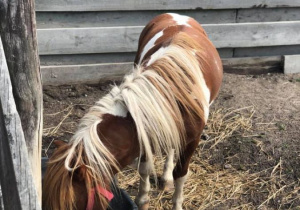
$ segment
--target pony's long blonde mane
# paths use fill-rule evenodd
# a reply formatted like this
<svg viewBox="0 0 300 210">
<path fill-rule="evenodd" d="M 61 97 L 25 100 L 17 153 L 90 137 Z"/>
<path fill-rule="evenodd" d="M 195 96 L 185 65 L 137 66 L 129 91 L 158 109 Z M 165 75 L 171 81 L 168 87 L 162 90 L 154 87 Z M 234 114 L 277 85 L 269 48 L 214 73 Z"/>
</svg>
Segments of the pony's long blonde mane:
<svg viewBox="0 0 300 210">
<path fill-rule="evenodd" d="M 75 201 L 75 193 L 73 189 L 72 179 L 70 175 L 69 171 L 65 170 L 63 158 L 67 157 L 66 156 L 66 152 L 68 151 L 69 147 L 67 144 L 58 148 L 54 153 L 51 159 L 47 165 L 47 170 L 43 179 L 43 186 L 42 201 L 43 209 L 51 210 L 66 209 L 74 209 Z"/>
<path fill-rule="evenodd" d="M 144 154 L 151 165 L 153 166 L 153 153 L 160 155 L 174 149 L 178 155 L 183 147 L 185 135 L 185 126 L 182 112 L 186 114 L 192 124 L 197 120 L 201 119 L 206 122 L 206 111 L 209 103 L 205 97 L 201 84 L 204 80 L 198 59 L 202 55 L 200 46 L 182 32 L 175 36 L 170 44 L 159 58 L 149 66 L 136 66 L 131 74 L 126 76 L 123 83 L 119 87 L 115 86 L 110 93 L 97 102 L 82 119 L 79 128 L 69 143 L 70 147 L 65 156 L 65 166 L 69 171 L 73 171 L 83 163 L 91 172 L 94 183 L 100 183 L 105 187 L 104 183 L 111 182 L 113 179 L 112 169 L 118 169 L 118 164 L 114 157 L 102 142 L 97 133 L 97 126 L 102 120 L 102 116 L 107 113 L 111 113 L 111 108 L 117 104 L 127 109 L 134 121 L 136 126 L 140 148 L 140 155 Z M 80 146 L 83 150 L 81 156 L 75 154 Z M 75 164 L 71 164 L 75 157 L 77 157 Z"/>
</svg>

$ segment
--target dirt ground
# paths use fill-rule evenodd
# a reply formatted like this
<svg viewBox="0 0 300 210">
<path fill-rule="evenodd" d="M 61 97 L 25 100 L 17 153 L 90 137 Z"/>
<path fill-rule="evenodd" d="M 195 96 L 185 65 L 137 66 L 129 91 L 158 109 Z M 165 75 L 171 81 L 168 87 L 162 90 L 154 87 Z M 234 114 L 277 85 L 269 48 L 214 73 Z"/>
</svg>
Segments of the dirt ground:
<svg viewBox="0 0 300 210">
<path fill-rule="evenodd" d="M 209 120 L 206 131 L 209 138 L 200 145 L 192 162 L 192 168 L 197 164 L 206 171 L 206 177 L 194 176 L 193 185 L 199 185 L 199 196 L 187 201 L 185 209 L 300 209 L 300 93 L 300 74 L 291 75 L 275 74 L 252 76 L 225 74 L 221 91 L 218 98 L 211 107 L 211 121 Z M 50 156 L 53 149 L 52 141 L 56 139 L 69 140 L 76 128 L 77 122 L 94 102 L 101 98 L 109 89 L 108 83 L 95 86 L 79 85 L 52 87 L 44 87 L 44 119 L 43 156 Z M 210 192 L 202 192 L 206 186 L 217 183 L 224 178 L 223 183 L 228 181 L 228 188 L 232 190 L 228 196 L 225 188 L 224 194 L 217 192 L 209 198 Z M 170 202 L 167 198 L 165 203 L 158 201 L 152 205 L 152 209 L 169 209 Z M 136 183 L 132 182 L 127 185 L 122 185 L 133 197 L 136 193 Z M 230 124 L 233 130 L 219 138 L 222 129 L 231 129 L 227 120 L 240 119 L 238 124 Z M 239 188 L 232 189 L 239 182 L 231 183 L 237 176 L 241 178 Z M 221 120 L 223 124 L 217 129 L 219 133 L 212 132 Z M 219 178 L 210 180 L 209 177 L 216 176 L 217 173 Z M 197 174 L 196 169 L 192 169 L 192 174 Z M 153 196 L 161 195 L 154 192 Z M 198 163 L 198 158 L 204 161 Z M 227 116 L 225 121 L 222 116 Z M 228 116 L 234 116 L 229 119 Z"/>
</svg>

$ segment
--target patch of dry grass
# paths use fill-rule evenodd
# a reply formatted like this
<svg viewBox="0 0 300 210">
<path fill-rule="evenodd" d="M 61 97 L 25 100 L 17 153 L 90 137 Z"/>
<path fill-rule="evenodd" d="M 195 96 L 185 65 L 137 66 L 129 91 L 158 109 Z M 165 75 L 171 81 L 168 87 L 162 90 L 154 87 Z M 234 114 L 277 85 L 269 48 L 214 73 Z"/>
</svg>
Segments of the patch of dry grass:
<svg viewBox="0 0 300 210">
<path fill-rule="evenodd" d="M 234 109 L 219 109 L 211 113 L 207 126 L 206 130 L 205 128 L 206 135 L 213 137 L 207 141 L 203 141 L 200 143 L 205 145 L 209 143 L 213 142 L 210 147 L 210 149 L 214 147 L 219 143 L 227 139 L 236 133 L 239 133 L 242 137 L 248 131 L 252 128 L 252 118 L 255 112 L 254 107 L 250 106 L 251 107 L 246 107 L 238 109 L 232 110 Z"/>
<path fill-rule="evenodd" d="M 207 160 L 202 158 L 200 153 L 207 153 L 212 152 L 214 147 L 220 143 L 225 141 L 234 136 L 247 137 L 256 135 L 251 134 L 252 122 L 252 118 L 255 112 L 253 107 L 247 107 L 236 110 L 228 109 L 220 109 L 211 113 L 210 120 L 205 131 L 209 138 L 207 141 L 202 141 L 194 155 L 190 165 L 190 172 L 189 177 L 184 187 L 185 200 L 183 205 L 185 209 L 269 209 L 271 205 L 272 208 L 285 209 L 300 199 L 300 186 L 299 182 L 290 183 L 285 180 L 285 176 L 282 171 L 282 163 L 281 158 L 278 164 L 273 167 L 268 168 L 256 173 L 251 173 L 248 169 L 247 171 L 237 170 L 230 166 L 226 169 L 213 165 L 209 164 Z M 171 200 L 173 192 L 163 192 L 157 189 L 153 181 L 152 188 L 150 192 L 150 208 L 159 210 L 172 208 L 172 204 Z M 132 198 L 136 196 L 139 184 L 139 176 L 135 169 L 127 168 L 119 178 L 120 186 L 128 191 Z M 158 175 L 162 174 L 164 160 L 157 157 L 156 164 L 156 171 Z M 262 148 L 258 142 L 256 146 Z"/>
<path fill-rule="evenodd" d="M 249 170 L 238 170 L 230 165 L 226 167 L 209 163 L 208 157 L 210 157 L 212 153 L 216 152 L 215 148 L 220 144 L 230 140 L 232 138 L 251 138 L 258 150 L 264 153 L 264 143 L 258 138 L 260 135 L 253 132 L 253 117 L 255 113 L 254 106 L 237 109 L 220 109 L 212 111 L 205 132 L 209 137 L 206 141 L 202 141 L 196 151 L 190 165 L 190 174 L 184 189 L 185 200 L 183 205 L 185 209 L 281 209 L 287 209 L 300 201 L 300 186 L 299 181 L 291 182 L 287 180 L 283 170 L 281 158 L 276 165 L 254 173 Z M 70 105 L 60 112 L 48 114 L 54 121 L 53 125 L 44 129 L 44 137 L 48 137 L 52 139 L 72 132 L 64 129 L 64 124 L 73 123 L 72 127 L 76 128 L 76 122 L 69 119 L 74 111 L 74 105 Z M 163 192 L 157 189 L 153 179 L 152 182 L 150 208 L 155 210 L 172 209 L 172 204 L 171 200 L 173 192 Z M 137 193 L 139 182 L 139 176 L 136 170 L 128 167 L 118 177 L 121 188 L 125 189 L 131 196 L 134 199 Z M 164 159 L 160 158 L 156 158 L 156 171 L 158 175 L 162 174 Z M 255 124 L 262 127 L 267 128 L 274 129 L 274 122 L 263 122 Z M 44 150 L 46 154 L 50 146 L 52 141 L 51 141 Z M 247 168 L 251 168 L 251 164 L 260 164 L 258 163 L 251 163 Z"/>
</svg>

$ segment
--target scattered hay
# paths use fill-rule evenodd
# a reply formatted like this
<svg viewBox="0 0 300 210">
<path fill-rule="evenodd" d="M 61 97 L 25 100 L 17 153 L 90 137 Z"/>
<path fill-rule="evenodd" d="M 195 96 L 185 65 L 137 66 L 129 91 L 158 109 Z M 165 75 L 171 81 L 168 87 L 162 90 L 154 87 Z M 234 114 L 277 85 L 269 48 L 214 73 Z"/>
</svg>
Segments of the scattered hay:
<svg viewBox="0 0 300 210">
<path fill-rule="evenodd" d="M 51 119 L 52 124 L 47 127 L 43 129 L 43 139 L 44 139 L 42 151 L 43 156 L 50 157 L 53 150 L 53 146 L 52 144 L 54 140 L 68 140 L 66 139 L 61 139 L 61 138 L 66 136 L 67 135 L 71 136 L 77 127 L 78 121 L 82 116 L 79 117 L 75 115 L 76 106 L 88 106 L 86 105 L 77 104 L 73 105 L 68 105 L 67 107 L 60 111 L 55 113 L 48 114 L 44 114 L 46 117 Z M 67 130 L 71 128 L 71 131 Z"/>
<path fill-rule="evenodd" d="M 49 116 L 55 117 L 60 114 L 63 114 L 63 116 L 59 123 L 55 126 L 47 128 L 44 128 L 43 131 L 43 136 L 52 136 L 56 135 L 59 130 L 64 122 L 71 114 L 73 110 L 73 106 L 71 105 L 69 106 L 65 109 L 59 112 L 51 114 L 46 114 Z M 64 112 L 67 112 L 65 115 Z"/>
<path fill-rule="evenodd" d="M 252 118 L 255 112 L 253 106 L 249 106 L 251 107 L 246 107 L 234 110 L 232 109 L 221 109 L 214 111 L 210 114 L 209 120 L 205 131 L 207 135 L 213 137 L 207 141 L 202 141 L 201 144 L 206 145 L 211 142 L 210 150 L 211 149 L 221 142 L 234 135 L 237 133 L 242 136 L 248 131 L 252 128 Z"/>
<path fill-rule="evenodd" d="M 277 165 L 252 174 L 249 170 L 237 170 L 233 167 L 229 165 L 226 169 L 217 165 L 208 164 L 208 160 L 203 158 L 203 153 L 211 153 L 217 145 L 233 137 L 253 137 L 261 135 L 251 135 L 252 119 L 255 112 L 252 106 L 235 110 L 229 109 L 220 109 L 212 112 L 210 118 L 209 122 L 205 131 L 209 138 L 207 141 L 202 141 L 194 155 L 190 165 L 190 175 L 184 187 L 184 191 L 185 199 L 183 205 L 185 209 L 257 209 L 267 209 L 271 206 L 277 209 L 285 209 L 293 206 L 293 202 L 300 202 L 300 186 L 299 182 L 288 183 L 285 177 L 282 173 L 282 161 L 281 158 Z M 151 209 L 161 210 L 172 209 L 172 204 L 171 200 L 173 192 L 163 192 L 158 190 L 153 180 L 150 195 L 150 205 Z M 139 183 L 139 176 L 136 170 L 128 168 L 118 177 L 120 181 L 120 186 L 126 190 L 131 196 L 133 200 L 137 194 Z M 158 175 L 162 174 L 164 159 L 157 158 L 156 163 L 156 170 Z M 255 142 L 257 147 L 262 147 L 259 143 Z"/>
<path fill-rule="evenodd" d="M 190 175 L 184 188 L 185 201 L 184 199 L 184 209 L 270 209 L 287 209 L 292 208 L 300 204 L 300 180 L 294 182 L 287 178 L 283 171 L 283 164 L 284 160 L 279 160 L 271 167 L 265 168 L 258 172 L 248 170 L 261 163 L 250 163 L 246 169 L 241 169 L 234 166 L 234 158 L 232 164 L 224 165 L 211 163 L 212 154 L 220 151 L 216 148 L 221 144 L 227 143 L 229 146 L 232 139 L 251 139 L 251 143 L 255 146 L 260 153 L 264 154 L 264 143 L 261 139 L 261 134 L 253 133 L 253 117 L 255 113 L 254 106 L 235 109 L 220 109 L 212 111 L 205 132 L 209 137 L 206 141 L 202 141 L 199 146 L 194 155 L 190 165 Z M 43 150 L 46 154 L 55 138 L 72 133 L 72 131 L 66 131 L 63 126 L 72 122 L 72 128 L 76 129 L 76 120 L 70 118 L 73 114 L 75 105 L 71 105 L 60 112 L 52 114 L 49 116 L 56 120 L 56 125 L 44 129 L 44 137 L 50 138 L 50 144 Z M 172 204 L 171 199 L 173 192 L 163 192 L 157 189 L 153 178 L 150 196 L 150 208 L 155 210 L 172 209 Z M 133 200 L 137 194 L 139 183 L 139 176 L 136 170 L 128 167 L 118 177 L 121 188 L 125 189 L 131 196 Z M 254 125 L 260 126 L 270 130 L 276 128 L 275 122 L 261 122 Z M 162 174 L 164 159 L 156 158 L 156 171 L 158 175 Z"/>
<path fill-rule="evenodd" d="M 212 166 L 205 161 L 201 161 L 196 156 L 190 166 L 190 175 L 184 187 L 184 191 L 185 199 L 183 205 L 185 209 L 260 209 L 264 209 L 268 208 L 268 204 L 272 201 L 272 206 L 278 209 L 285 209 L 292 205 L 295 201 L 300 199 L 299 193 L 300 189 L 299 182 L 294 182 L 286 185 L 278 167 L 270 168 L 257 173 L 252 173 L 240 171 L 233 169 L 222 169 Z M 172 192 L 163 192 L 158 190 L 153 182 L 150 194 L 150 206 L 154 209 L 161 210 L 172 209 Z M 137 194 L 139 181 L 139 176 L 135 169 L 127 168 L 119 178 L 121 187 L 127 190 L 133 200 Z M 157 161 L 158 174 L 161 174 L 163 166 L 163 160 Z M 258 196 L 263 202 L 257 202 Z"/>
</svg>

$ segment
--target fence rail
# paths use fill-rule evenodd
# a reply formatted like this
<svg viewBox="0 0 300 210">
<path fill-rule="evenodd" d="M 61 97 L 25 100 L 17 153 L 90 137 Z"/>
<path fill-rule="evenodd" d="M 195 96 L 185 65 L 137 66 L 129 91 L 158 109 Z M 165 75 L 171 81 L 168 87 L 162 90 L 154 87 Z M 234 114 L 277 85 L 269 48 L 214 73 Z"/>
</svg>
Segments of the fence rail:
<svg viewBox="0 0 300 210">
<path fill-rule="evenodd" d="M 36 0 L 36 10 L 39 11 L 113 11 L 136 10 L 187 10 L 220 9 L 229 9 L 252 8 L 266 8 L 289 7 L 300 7 L 300 0 L 251 0 L 253 1 L 242 0 L 238 1 L 234 0 L 228 0 L 224 1 L 218 0 L 188 0 L 190 1 L 182 0 L 151 0 L 153 1 L 145 0 L 104 0 L 100 1 L 96 0 L 85 0 L 87 1 L 75 0 L 71 1 L 65 0 Z"/>
<path fill-rule="evenodd" d="M 144 26 L 123 26 L 121 27 L 109 27 L 77 28 L 42 29 L 38 30 L 38 38 L 40 55 L 63 54 L 78 54 L 99 53 L 132 52 L 136 51 L 139 36 Z M 295 45 L 300 43 L 300 21 L 285 21 L 283 22 L 246 23 L 224 24 L 208 24 L 203 26 L 210 38 L 217 48 L 259 47 L 266 46 L 291 45 Z"/>
<path fill-rule="evenodd" d="M 300 54 L 300 0 L 287 1 L 283 0 L 269 0 L 241 1 L 237 2 L 232 0 L 226 1 L 213 0 L 201 1 L 192 0 L 188 2 L 181 0 L 164 1 L 160 0 L 150 1 L 124 0 L 103 1 L 89 0 L 85 1 L 77 0 L 72 1 L 62 0 L 47 1 L 43 0 L 36 0 L 39 48 L 44 84 L 66 84 L 76 82 L 97 82 L 110 78 L 118 78 L 131 67 L 137 48 L 137 42 L 140 33 L 147 22 L 157 15 L 166 12 L 174 12 L 193 17 L 202 24 L 212 41 L 216 46 L 225 64 L 224 67 L 226 71 L 245 72 L 245 67 L 238 71 L 237 57 L 253 70 L 247 72 L 265 73 L 267 68 L 272 73 L 275 67 L 270 66 L 268 60 L 281 56 Z M 282 56 L 275 66 L 283 72 L 284 60 Z M 258 66 L 250 63 L 260 56 L 268 58 L 261 59 Z M 67 76 L 68 80 L 59 79 Z M 289 61 L 295 57 L 290 57 Z"/>
<path fill-rule="evenodd" d="M 106 80 L 121 80 L 127 72 L 128 73 L 133 67 L 133 62 L 127 62 L 125 63 L 96 64 L 76 65 L 52 66 L 45 66 L 41 68 L 44 86 L 45 85 L 77 84 L 83 82 L 89 84 L 96 84 Z M 283 59 L 279 56 L 273 56 L 269 57 L 258 57 L 236 58 L 232 58 L 222 59 L 223 64 L 225 72 L 231 73 L 242 74 L 256 74 L 269 73 L 280 72 L 282 68 L 283 64 Z"/>
</svg>

